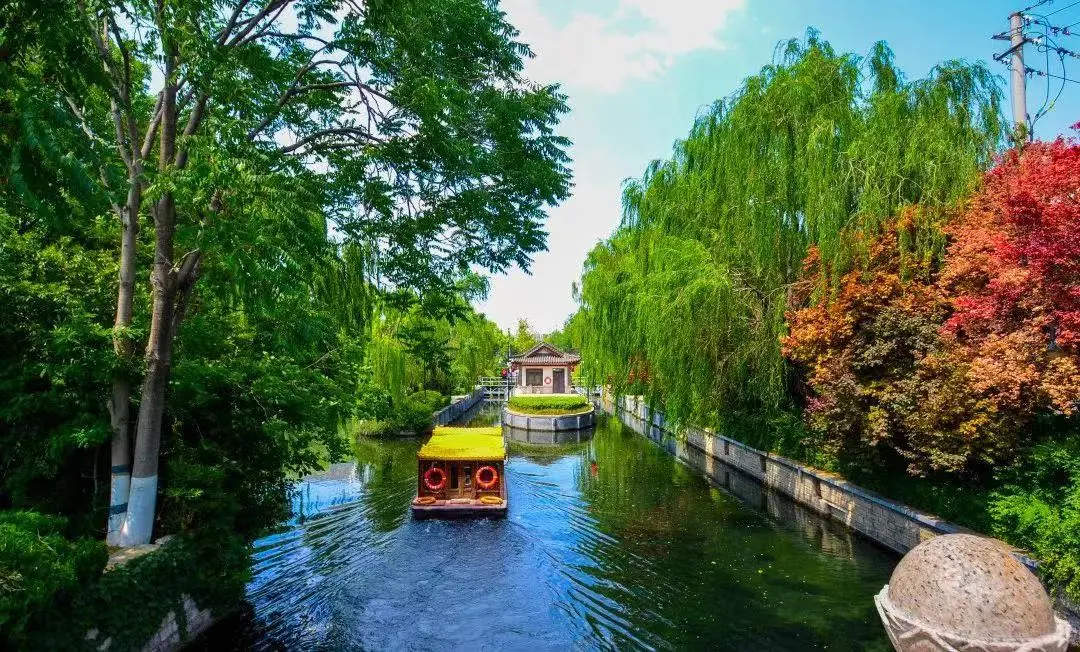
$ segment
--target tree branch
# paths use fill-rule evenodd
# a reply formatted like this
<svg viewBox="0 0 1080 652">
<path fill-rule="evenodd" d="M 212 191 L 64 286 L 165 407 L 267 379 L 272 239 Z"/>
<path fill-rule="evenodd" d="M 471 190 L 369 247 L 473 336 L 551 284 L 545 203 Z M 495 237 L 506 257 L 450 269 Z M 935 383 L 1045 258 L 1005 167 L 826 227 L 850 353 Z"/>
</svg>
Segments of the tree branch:
<svg viewBox="0 0 1080 652">
<path fill-rule="evenodd" d="M 189 297 L 200 272 L 202 256 L 200 250 L 194 250 L 184 255 L 177 266 L 174 279 L 176 291 L 176 302 L 170 326 L 172 336 L 175 337 L 180 324 L 184 318 Z"/>
<path fill-rule="evenodd" d="M 120 96 L 126 121 L 127 137 L 131 155 L 133 161 L 137 158 L 139 153 L 136 149 L 138 138 L 137 128 L 134 113 L 131 102 L 130 90 L 132 81 L 131 72 L 132 67 L 130 53 L 123 40 L 122 35 L 111 14 L 108 14 L 104 20 L 121 54 L 123 62 L 123 78 L 120 90 Z"/>
<path fill-rule="evenodd" d="M 314 67 L 326 60 L 315 61 L 315 57 L 321 52 L 331 46 L 328 42 L 327 44 L 312 52 L 307 62 L 297 72 L 288 87 L 279 98 L 273 109 L 256 127 L 249 131 L 247 139 L 252 140 L 268 126 L 272 123 L 275 118 L 279 115 L 281 110 L 295 93 L 299 83 L 303 76 Z"/>
<path fill-rule="evenodd" d="M 280 148 L 278 151 L 284 154 L 288 154 L 328 136 L 338 135 L 343 136 L 351 136 L 374 142 L 381 143 L 385 141 L 361 129 L 353 127 L 339 127 L 320 130 L 302 138 L 294 144 Z M 359 145 L 364 143 L 355 141 L 352 143 L 336 143 L 334 147 L 338 147 L 348 144 L 352 144 Z"/>
<path fill-rule="evenodd" d="M 149 155 L 152 148 L 156 133 L 162 117 L 162 106 L 163 96 L 159 91 L 154 109 L 145 134 L 142 146 L 139 153 L 139 160 L 145 160 Z"/>
<path fill-rule="evenodd" d="M 209 98 L 208 93 L 204 92 L 198 98 L 183 132 L 183 136 L 182 144 L 176 155 L 175 162 L 175 166 L 179 169 L 185 167 L 188 157 L 190 149 L 190 145 L 187 141 L 196 130 L 205 114 Z"/>
<path fill-rule="evenodd" d="M 234 45 L 245 42 L 245 39 L 266 16 L 276 11 L 279 13 L 274 16 L 275 19 L 280 14 L 280 10 L 295 0 L 273 0 L 255 15 L 238 23 L 245 26 L 227 43 L 230 45 Z"/>
<path fill-rule="evenodd" d="M 250 0 L 242 0 L 234 10 L 225 27 L 215 41 L 219 47 L 225 44 L 236 25 L 239 17 Z"/>
<path fill-rule="evenodd" d="M 265 27 L 249 37 L 242 40 L 241 44 L 247 44 L 255 41 L 269 33 L 270 29 L 286 8 L 288 3 L 284 3 L 270 19 L 266 23 Z"/>
</svg>

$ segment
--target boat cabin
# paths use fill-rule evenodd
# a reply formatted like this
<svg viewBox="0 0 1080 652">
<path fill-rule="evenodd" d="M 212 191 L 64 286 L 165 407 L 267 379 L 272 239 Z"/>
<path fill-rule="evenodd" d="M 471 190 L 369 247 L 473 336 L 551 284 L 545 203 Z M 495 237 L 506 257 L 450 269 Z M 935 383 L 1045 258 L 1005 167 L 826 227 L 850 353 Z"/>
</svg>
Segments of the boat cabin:
<svg viewBox="0 0 1080 652">
<path fill-rule="evenodd" d="M 541 342 L 525 354 L 509 358 L 511 371 L 515 373 L 517 379 L 514 394 L 559 394 L 571 392 L 571 375 L 580 362 L 580 356 L 564 352 L 545 342 Z"/>
<path fill-rule="evenodd" d="M 418 453 L 417 494 L 412 503 L 413 516 L 420 517 L 504 516 L 507 509 L 507 496 L 505 480 L 506 449 L 500 427 L 436 427 L 429 441 L 422 446 Z"/>
</svg>

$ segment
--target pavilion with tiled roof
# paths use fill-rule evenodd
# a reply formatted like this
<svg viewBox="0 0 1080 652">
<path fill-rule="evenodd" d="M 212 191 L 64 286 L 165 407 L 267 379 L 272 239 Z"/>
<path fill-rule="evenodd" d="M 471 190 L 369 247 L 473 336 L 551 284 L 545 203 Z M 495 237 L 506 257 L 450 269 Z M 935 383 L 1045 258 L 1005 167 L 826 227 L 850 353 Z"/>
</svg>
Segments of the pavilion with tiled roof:
<svg viewBox="0 0 1080 652">
<path fill-rule="evenodd" d="M 521 355 L 510 357 L 510 370 L 516 373 L 517 380 L 514 393 L 523 394 L 540 394 L 567 393 L 571 391 L 571 376 L 573 371 L 580 362 L 580 356 L 562 351 L 547 342 L 541 342 L 529 351 Z"/>
</svg>

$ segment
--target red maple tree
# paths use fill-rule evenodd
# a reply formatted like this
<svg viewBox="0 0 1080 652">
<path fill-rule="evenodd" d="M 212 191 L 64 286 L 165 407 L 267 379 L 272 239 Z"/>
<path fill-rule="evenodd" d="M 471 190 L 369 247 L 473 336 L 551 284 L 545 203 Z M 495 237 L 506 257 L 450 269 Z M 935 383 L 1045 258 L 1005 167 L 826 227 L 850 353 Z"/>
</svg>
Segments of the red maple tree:
<svg viewBox="0 0 1080 652">
<path fill-rule="evenodd" d="M 1080 145 L 1060 138 L 1052 143 L 1032 143 L 1020 151 L 1011 149 L 985 177 L 983 186 L 949 231 L 952 240 L 941 282 L 947 293 L 953 296 L 954 313 L 943 327 L 943 334 L 954 341 L 971 365 L 969 375 L 973 384 L 1002 407 L 1031 413 L 1046 406 L 1072 414 L 1080 397 L 1080 170 Z"/>
</svg>

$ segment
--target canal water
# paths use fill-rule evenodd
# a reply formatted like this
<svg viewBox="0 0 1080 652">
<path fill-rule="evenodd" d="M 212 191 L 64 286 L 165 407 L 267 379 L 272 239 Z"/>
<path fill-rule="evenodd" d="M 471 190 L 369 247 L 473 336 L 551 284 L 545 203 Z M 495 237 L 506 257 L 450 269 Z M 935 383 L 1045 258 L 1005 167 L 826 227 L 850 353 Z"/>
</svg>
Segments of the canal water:
<svg viewBox="0 0 1080 652">
<path fill-rule="evenodd" d="M 505 520 L 413 521 L 408 508 L 415 491 L 417 440 L 365 441 L 357 445 L 356 460 L 302 480 L 295 489 L 293 518 L 279 532 L 256 541 L 244 615 L 220 625 L 196 645 L 206 649 L 426 650 L 430 649 L 537 650 L 593 649 L 890 650 L 872 602 L 898 558 L 739 475 L 729 475 L 724 488 L 709 485 L 699 474 L 614 418 L 601 418 L 594 431 L 551 446 L 512 441 L 507 469 L 510 510 Z M 487 408 L 471 416 L 472 423 L 495 423 L 498 411 Z"/>
</svg>

